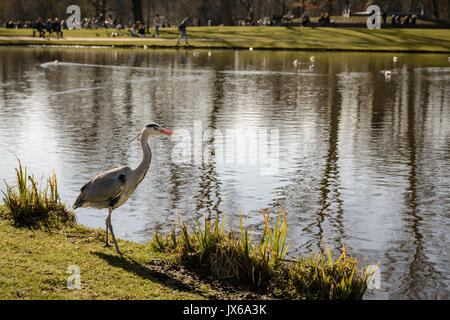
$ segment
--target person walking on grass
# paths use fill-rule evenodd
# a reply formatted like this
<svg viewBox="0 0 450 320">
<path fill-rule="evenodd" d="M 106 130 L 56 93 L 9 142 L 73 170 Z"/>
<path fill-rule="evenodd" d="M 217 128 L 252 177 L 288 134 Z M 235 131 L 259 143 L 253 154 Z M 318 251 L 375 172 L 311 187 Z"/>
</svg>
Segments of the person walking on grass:
<svg viewBox="0 0 450 320">
<path fill-rule="evenodd" d="M 48 18 L 47 22 L 45 26 L 46 29 L 49 37 L 50 36 L 52 35 L 52 29 L 53 23 L 51 18 Z"/>
<path fill-rule="evenodd" d="M 159 30 L 161 23 L 160 19 L 159 14 L 156 14 L 154 21 L 155 30 L 156 36 L 156 38 L 159 38 Z"/>
<path fill-rule="evenodd" d="M 185 37 L 185 42 L 187 46 L 188 42 L 188 39 L 186 31 L 186 26 L 189 19 L 187 16 L 183 21 L 179 24 L 178 29 L 180 31 L 180 35 L 177 42 L 177 45 L 179 45 L 179 43 L 183 36 Z"/>
</svg>

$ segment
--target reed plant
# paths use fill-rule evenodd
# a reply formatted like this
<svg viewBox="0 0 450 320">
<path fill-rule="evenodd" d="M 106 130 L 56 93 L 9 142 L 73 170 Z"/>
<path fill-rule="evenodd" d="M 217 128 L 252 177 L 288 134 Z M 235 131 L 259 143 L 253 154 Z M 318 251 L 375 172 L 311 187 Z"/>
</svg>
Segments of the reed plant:
<svg viewBox="0 0 450 320">
<path fill-rule="evenodd" d="M 3 212 L 4 216 L 12 219 L 15 225 L 21 227 L 39 227 L 43 226 L 48 228 L 55 227 L 59 227 L 66 224 L 72 224 L 76 222 L 75 215 L 73 211 L 66 209 L 65 204 L 61 203 L 58 191 L 58 185 L 56 176 L 54 172 L 48 179 L 44 189 L 40 188 L 34 175 L 27 175 L 27 167 L 23 167 L 19 159 L 18 162 L 18 168 L 15 168 L 16 176 L 16 185 L 10 185 L 4 180 L 6 187 L 6 192 L 2 191 L 4 196 L 3 201 L 6 208 Z"/>
<path fill-rule="evenodd" d="M 265 226 L 259 241 L 253 241 L 254 233 L 244 226 L 244 220 L 241 213 L 240 220 L 240 233 L 235 233 L 225 227 L 225 219 L 210 221 L 206 217 L 202 223 L 197 222 L 189 228 L 178 216 L 178 224 L 180 232 L 173 231 L 166 235 L 155 234 L 151 243 L 154 250 L 168 253 L 171 261 L 205 271 L 215 278 L 234 282 L 251 290 L 264 291 L 275 297 L 302 299 L 361 299 L 367 288 L 366 284 L 368 275 L 362 268 L 357 270 L 357 259 L 347 256 L 344 248 L 342 253 L 338 259 L 333 260 L 328 246 L 328 254 L 325 258 L 321 253 L 305 258 L 301 256 L 294 260 L 286 257 L 289 246 L 287 239 L 287 219 L 285 210 L 281 207 L 270 228 L 270 210 L 261 210 L 264 220 Z"/>
<path fill-rule="evenodd" d="M 337 299 L 341 300 L 352 299 L 361 299 L 367 288 L 367 280 L 369 275 L 367 271 L 363 272 L 363 268 L 357 270 L 357 258 L 353 258 L 346 255 L 346 250 L 343 246 L 343 250 L 339 258 L 335 260 L 332 258 L 329 245 L 327 247 L 327 257 L 321 253 L 305 257 L 299 256 L 294 264 L 289 266 L 289 280 L 295 291 L 302 292 L 307 299 Z"/>
</svg>

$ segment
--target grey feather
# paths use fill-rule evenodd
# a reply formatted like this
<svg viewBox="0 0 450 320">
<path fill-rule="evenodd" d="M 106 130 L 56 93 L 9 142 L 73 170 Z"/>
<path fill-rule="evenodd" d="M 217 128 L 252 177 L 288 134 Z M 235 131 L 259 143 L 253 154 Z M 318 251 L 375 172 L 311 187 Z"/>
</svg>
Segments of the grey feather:
<svg viewBox="0 0 450 320">
<path fill-rule="evenodd" d="M 96 176 L 83 186 L 80 191 L 81 191 L 74 204 L 74 208 L 81 207 L 85 204 L 90 203 L 101 203 L 110 201 L 120 196 L 121 192 L 122 192 L 126 181 L 126 177 L 131 173 L 132 169 L 127 166 L 123 166 L 105 172 Z"/>
</svg>

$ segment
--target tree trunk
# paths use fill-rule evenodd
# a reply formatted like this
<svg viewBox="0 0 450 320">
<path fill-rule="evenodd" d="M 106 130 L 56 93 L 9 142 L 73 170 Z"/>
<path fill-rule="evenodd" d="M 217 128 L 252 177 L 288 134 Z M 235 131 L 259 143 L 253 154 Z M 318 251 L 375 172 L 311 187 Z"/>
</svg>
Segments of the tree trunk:
<svg viewBox="0 0 450 320">
<path fill-rule="evenodd" d="M 107 0 L 102 0 L 101 7 L 100 6 L 100 11 L 105 19 L 106 17 L 106 12 Z"/>
<path fill-rule="evenodd" d="M 205 0 L 202 0 L 200 5 L 198 9 L 199 16 L 202 22 L 204 22 L 204 25 L 208 25 L 209 16 L 210 6 L 209 1 Z"/>
<path fill-rule="evenodd" d="M 146 32 L 149 33 L 150 31 L 151 18 L 150 17 L 150 0 L 147 0 L 147 23 Z"/>
<path fill-rule="evenodd" d="M 450 0 L 448 0 L 447 11 L 448 20 L 450 20 Z"/>
<path fill-rule="evenodd" d="M 332 4 L 332 0 L 327 0 L 326 9 L 327 13 L 331 16 L 332 14 L 332 9 L 333 5 Z"/>
<path fill-rule="evenodd" d="M 225 25 L 233 25 L 232 12 L 230 4 L 230 0 L 220 0 L 221 9 L 222 13 L 222 23 Z"/>
<path fill-rule="evenodd" d="M 410 6 L 409 11 L 414 11 L 414 12 L 418 11 L 418 0 L 411 0 L 410 2 Z"/>
<path fill-rule="evenodd" d="M 98 17 L 100 12 L 100 5 L 99 0 L 89 0 L 89 1 L 91 4 L 95 9 L 95 17 Z"/>
<path fill-rule="evenodd" d="M 143 22 L 143 17 L 141 0 L 132 0 L 132 11 L 134 19 L 134 22 L 139 21 Z"/>
<path fill-rule="evenodd" d="M 438 0 L 432 0 L 433 9 L 433 13 L 435 17 L 435 18 L 439 19 L 439 7 Z"/>
</svg>

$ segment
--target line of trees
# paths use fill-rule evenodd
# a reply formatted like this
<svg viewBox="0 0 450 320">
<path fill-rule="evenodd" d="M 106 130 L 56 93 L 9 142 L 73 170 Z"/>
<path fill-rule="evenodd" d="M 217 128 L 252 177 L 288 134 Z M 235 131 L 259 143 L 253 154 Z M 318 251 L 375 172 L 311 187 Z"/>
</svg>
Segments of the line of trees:
<svg viewBox="0 0 450 320">
<path fill-rule="evenodd" d="M 285 14 L 289 11 L 298 17 L 306 12 L 313 17 L 327 12 L 331 15 L 341 15 L 348 7 L 353 11 L 365 11 L 370 4 L 377 4 L 384 10 L 401 12 L 422 11 L 430 18 L 445 20 L 450 20 L 450 0 L 381 0 L 377 1 L 369 0 L 0 0 L 0 20 L 2 24 L 6 21 L 11 20 L 32 21 L 39 17 L 62 18 L 67 17 L 66 8 L 70 5 L 75 4 L 81 7 L 82 17 L 96 17 L 101 14 L 105 17 L 109 15 L 120 18 L 126 23 L 139 20 L 145 22 L 152 21 L 156 13 L 162 16 L 172 24 L 178 24 L 185 16 L 189 16 L 193 25 L 206 25 L 210 19 L 213 24 L 236 25 L 239 20 L 245 20 L 251 8 L 254 19 Z"/>
</svg>

